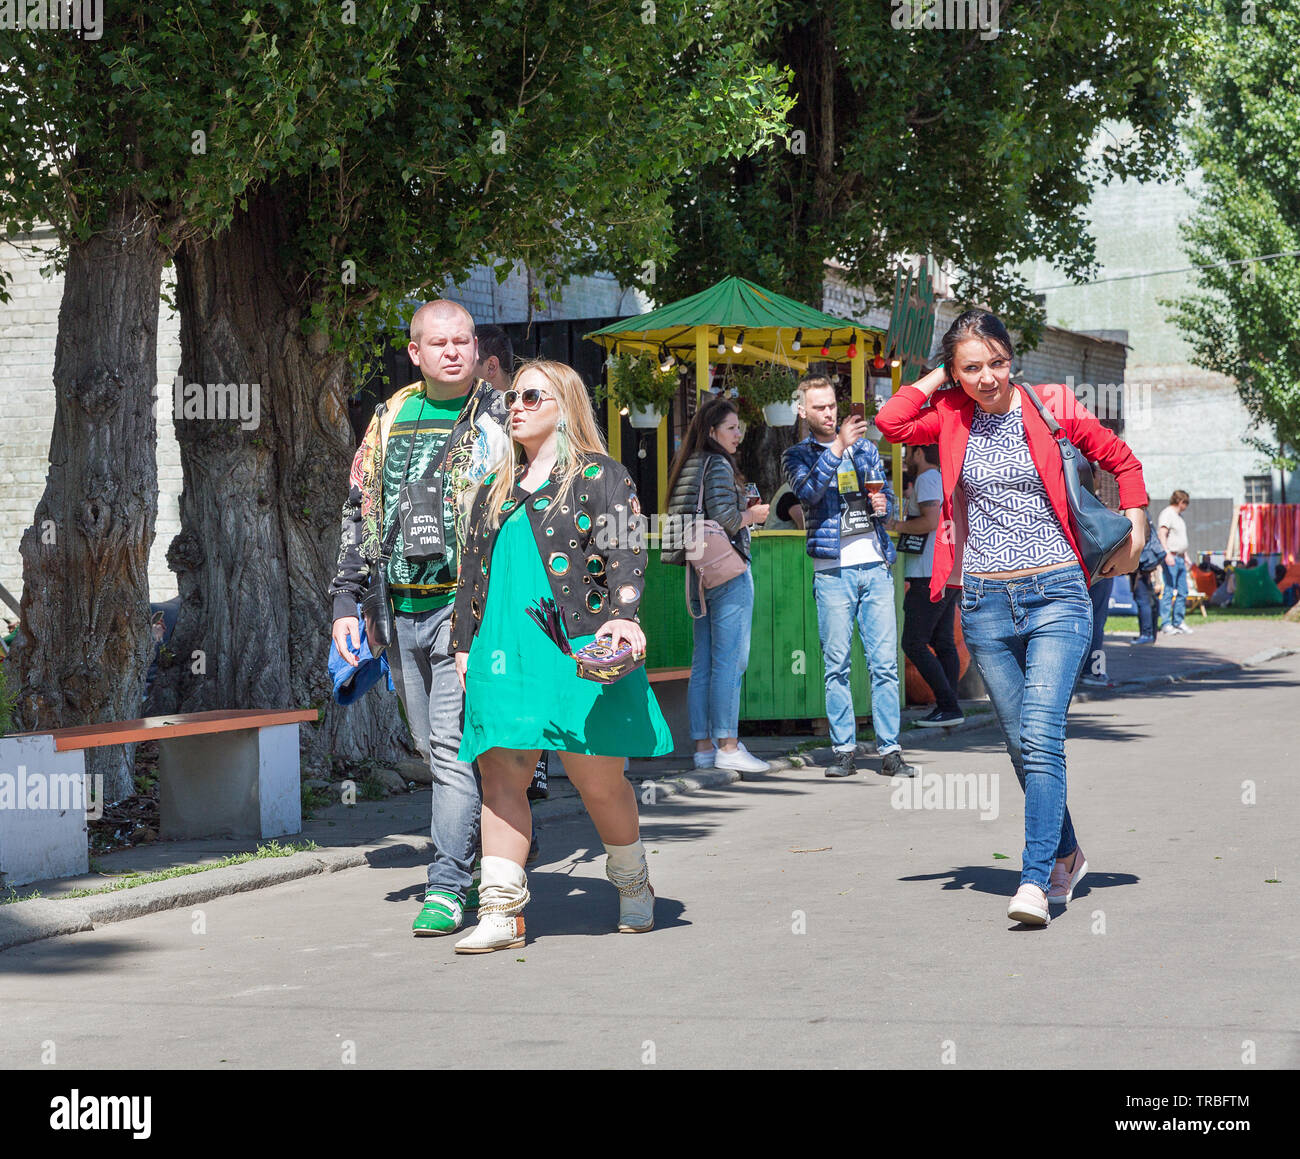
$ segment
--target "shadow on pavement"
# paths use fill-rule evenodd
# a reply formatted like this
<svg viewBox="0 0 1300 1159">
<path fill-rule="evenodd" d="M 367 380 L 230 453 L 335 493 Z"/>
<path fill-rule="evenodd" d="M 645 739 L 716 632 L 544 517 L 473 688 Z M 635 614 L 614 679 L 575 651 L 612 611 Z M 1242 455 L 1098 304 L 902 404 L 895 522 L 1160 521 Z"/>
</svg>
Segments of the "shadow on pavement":
<svg viewBox="0 0 1300 1159">
<path fill-rule="evenodd" d="M 975 892 L 1010 898 L 1015 894 L 1020 882 L 1020 869 L 981 866 L 964 866 L 937 873 L 912 875 L 899 878 L 900 882 L 944 882 L 942 890 L 968 889 Z M 1141 879 L 1135 874 L 1094 872 L 1090 870 L 1075 892 L 1072 904 L 1076 905 L 1088 896 L 1094 888 L 1110 888 L 1137 884 Z M 1055 916 L 1059 907 L 1053 906 L 1052 911 Z"/>
</svg>

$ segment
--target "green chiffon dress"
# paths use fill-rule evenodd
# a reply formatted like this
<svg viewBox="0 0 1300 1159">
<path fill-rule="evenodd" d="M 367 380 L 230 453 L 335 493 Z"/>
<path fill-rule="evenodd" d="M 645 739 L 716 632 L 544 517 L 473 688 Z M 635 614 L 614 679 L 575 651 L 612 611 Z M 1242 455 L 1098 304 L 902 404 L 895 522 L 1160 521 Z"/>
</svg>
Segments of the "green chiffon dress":
<svg viewBox="0 0 1300 1159">
<path fill-rule="evenodd" d="M 465 718 L 459 759 L 468 762 L 494 747 L 522 750 L 543 750 L 616 757 L 664 756 L 672 752 L 675 743 L 642 667 L 609 685 L 579 678 L 574 660 L 559 648 L 524 611 L 552 591 L 527 515 L 504 519 L 490 560 L 491 578 L 482 621 L 470 649 L 466 679 Z M 596 637 L 583 635 L 570 640 L 574 652 Z"/>
</svg>

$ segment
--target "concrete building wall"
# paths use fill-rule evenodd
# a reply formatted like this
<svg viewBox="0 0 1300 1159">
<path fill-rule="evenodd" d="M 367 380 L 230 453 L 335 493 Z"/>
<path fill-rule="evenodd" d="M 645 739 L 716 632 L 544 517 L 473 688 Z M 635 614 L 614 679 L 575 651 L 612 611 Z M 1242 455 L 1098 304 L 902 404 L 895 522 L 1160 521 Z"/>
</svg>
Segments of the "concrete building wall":
<svg viewBox="0 0 1300 1159">
<path fill-rule="evenodd" d="M 1271 474 L 1260 455 L 1244 440 L 1267 435 L 1253 424 L 1239 398 L 1232 380 L 1192 365 L 1192 349 L 1169 319 L 1162 301 L 1195 291 L 1194 272 L 1174 272 L 1188 265 L 1178 228 L 1194 211 L 1198 177 L 1192 173 L 1187 184 L 1122 182 L 1097 189 L 1087 214 L 1096 237 L 1101 281 L 1082 287 L 1062 287 L 1066 279 L 1044 261 L 1023 267 L 1030 286 L 1044 294 L 1050 323 L 1079 330 L 1126 330 L 1130 347 L 1127 370 L 1128 393 L 1133 403 L 1125 435 L 1143 464 L 1153 502 L 1164 503 L 1173 488 L 1189 490 L 1195 502 L 1196 495 L 1244 502 L 1246 477 Z M 1295 473 L 1286 478 L 1287 497 L 1294 502 L 1300 492 Z M 1283 478 L 1273 471 L 1273 498 L 1279 502 Z"/>
</svg>

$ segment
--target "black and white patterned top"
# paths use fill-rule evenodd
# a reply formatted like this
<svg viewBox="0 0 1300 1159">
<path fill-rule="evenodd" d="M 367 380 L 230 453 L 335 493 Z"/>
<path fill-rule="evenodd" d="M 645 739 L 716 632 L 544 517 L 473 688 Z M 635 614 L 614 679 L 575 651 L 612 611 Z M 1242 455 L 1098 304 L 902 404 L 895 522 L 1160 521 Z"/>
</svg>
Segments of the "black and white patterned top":
<svg viewBox="0 0 1300 1159">
<path fill-rule="evenodd" d="M 968 528 L 963 560 L 964 573 L 1003 572 L 1074 561 L 1076 557 L 1051 506 L 1045 487 L 1031 457 L 1020 410 L 1019 405 L 1005 414 L 993 414 L 976 407 L 960 479 L 966 496 Z"/>
</svg>

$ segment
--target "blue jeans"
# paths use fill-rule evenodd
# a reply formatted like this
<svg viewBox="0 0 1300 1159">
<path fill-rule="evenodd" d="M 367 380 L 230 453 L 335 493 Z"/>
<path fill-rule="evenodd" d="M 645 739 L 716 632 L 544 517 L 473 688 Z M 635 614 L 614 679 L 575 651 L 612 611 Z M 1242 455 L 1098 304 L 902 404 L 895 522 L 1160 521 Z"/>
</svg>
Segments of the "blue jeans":
<svg viewBox="0 0 1300 1159">
<path fill-rule="evenodd" d="M 1077 844 L 1066 802 L 1065 720 L 1076 677 L 1088 653 L 1092 632 L 1092 604 L 1081 568 L 1072 565 L 1013 580 L 991 580 L 965 575 L 961 605 L 964 639 L 988 690 L 1015 772 L 1025 794 L 1025 837 L 1021 881 L 1047 890 L 1054 860 L 1070 856 Z"/>
<path fill-rule="evenodd" d="M 1154 638 L 1157 625 L 1156 620 L 1156 600 L 1151 579 L 1151 573 L 1135 572 L 1130 577 L 1131 588 L 1139 623 L 1139 635 L 1143 638 Z"/>
<path fill-rule="evenodd" d="M 1159 602 L 1159 618 L 1161 626 L 1172 624 L 1173 628 L 1181 626 L 1184 620 L 1186 597 L 1188 589 L 1188 577 L 1186 561 L 1182 556 L 1176 556 L 1172 569 L 1163 558 L 1160 564 L 1164 586 Z M 1170 617 L 1172 607 L 1172 620 Z"/>
<path fill-rule="evenodd" d="M 704 593 L 707 613 L 693 622 L 693 651 L 687 698 L 692 739 L 696 741 L 737 737 L 741 682 L 748 663 L 754 601 L 753 574 L 748 567 L 742 574 Z M 698 580 L 692 568 L 689 577 L 693 615 L 699 613 Z"/>
<path fill-rule="evenodd" d="M 453 893 L 463 901 L 471 881 L 472 867 L 478 848 L 481 813 L 481 791 L 476 767 L 457 759 L 462 737 L 463 697 L 450 648 L 451 605 L 418 613 L 395 612 L 396 643 L 386 651 L 394 683 L 403 705 L 417 749 L 430 764 L 432 776 L 432 811 L 430 832 L 434 857 L 427 870 L 428 889 Z"/>
<path fill-rule="evenodd" d="M 850 684 L 853 625 L 857 623 L 871 677 L 871 709 L 877 749 L 881 755 L 900 750 L 900 695 L 897 659 L 898 641 L 893 579 L 887 564 L 876 564 L 816 571 L 813 580 L 825 674 L 827 714 L 832 742 L 838 752 L 856 748 L 856 724 Z"/>
</svg>

